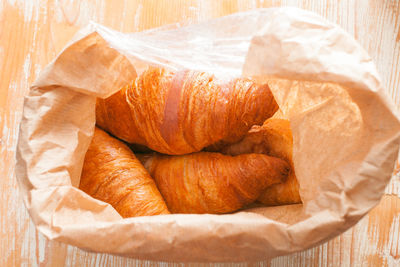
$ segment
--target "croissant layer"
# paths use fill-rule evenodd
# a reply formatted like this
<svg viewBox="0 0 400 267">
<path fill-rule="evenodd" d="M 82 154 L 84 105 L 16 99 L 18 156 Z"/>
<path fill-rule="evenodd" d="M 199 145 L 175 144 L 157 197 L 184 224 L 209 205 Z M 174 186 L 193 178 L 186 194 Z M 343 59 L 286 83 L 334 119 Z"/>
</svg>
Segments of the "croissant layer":
<svg viewBox="0 0 400 267">
<path fill-rule="evenodd" d="M 97 199 L 101 200 L 110 204 L 119 212 L 122 217 L 128 217 L 163 214 L 168 214 L 169 212 L 165 203 L 153 180 L 143 166 L 127 146 L 120 141 L 110 136 L 96 127 L 93 138 L 85 157 L 80 184 L 80 189 Z"/>
<path fill-rule="evenodd" d="M 213 75 L 202 72 L 185 70 L 174 72 L 161 68 L 151 67 L 138 77 L 135 82 L 105 100 L 99 99 L 97 103 L 96 114 L 97 124 L 114 135 L 130 143 L 135 143 L 147 146 L 154 150 L 165 154 L 180 155 L 199 151 L 205 147 L 218 142 L 231 143 L 239 141 L 247 132 L 252 125 L 260 124 L 275 113 L 278 107 L 267 84 L 261 85 L 256 83 L 249 79 L 241 78 L 224 81 L 216 79 Z"/>
<path fill-rule="evenodd" d="M 200 152 L 187 155 L 177 156 L 158 155 L 148 156 L 141 156 L 140 160 L 143 162 L 145 167 L 153 177 L 171 212 L 176 213 L 227 213 L 237 210 L 250 203 L 256 200 L 264 189 L 270 185 L 284 181 L 289 170 L 289 165 L 283 160 L 265 155 L 259 154 L 249 154 L 232 157 L 218 153 Z"/>
<path fill-rule="evenodd" d="M 237 155 L 245 153 L 264 153 L 276 157 L 284 159 L 290 164 L 291 168 L 286 182 L 273 185 L 264 190 L 258 199 L 262 203 L 268 205 L 279 205 L 300 203 L 299 185 L 295 174 L 292 157 L 293 143 L 292 134 L 289 121 L 282 119 L 271 118 L 266 120 L 262 126 L 254 126 L 243 139 L 239 142 L 225 147 L 220 150 L 222 153 L 230 155 Z"/>
</svg>

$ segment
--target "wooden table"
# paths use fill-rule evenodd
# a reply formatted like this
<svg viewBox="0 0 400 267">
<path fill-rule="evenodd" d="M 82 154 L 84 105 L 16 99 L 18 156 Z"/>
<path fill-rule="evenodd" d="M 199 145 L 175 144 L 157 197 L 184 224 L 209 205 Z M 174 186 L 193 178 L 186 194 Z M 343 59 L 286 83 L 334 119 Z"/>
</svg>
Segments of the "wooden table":
<svg viewBox="0 0 400 267">
<path fill-rule="evenodd" d="M 380 73 L 388 94 L 400 109 L 400 3 L 396 0 L 321 1 L 317 0 L 289 1 L 256 0 L 252 1 L 190 1 L 106 0 L 72 1 L 65 0 L 51 1 L 30 0 L 26 1 L 7 0 L 0 3 L 0 127 L 1 132 L 0 146 L 0 266 L 104 266 L 151 265 L 155 263 L 102 254 L 89 253 L 72 246 L 46 240 L 35 228 L 23 204 L 15 179 L 14 156 L 24 95 L 41 70 L 56 56 L 78 29 L 84 26 L 91 20 L 120 31 L 127 32 L 138 31 L 180 21 L 194 22 L 260 7 L 295 6 L 310 10 L 341 26 L 357 39 L 373 58 Z M 379 205 L 375 208 L 354 227 L 338 237 L 323 245 L 306 251 L 256 264 L 262 266 L 400 266 L 400 186 L 399 163 L 396 170 Z M 226 264 L 226 266 L 243 266 L 246 264 Z M 163 266 L 178 266 L 171 263 Z"/>
</svg>

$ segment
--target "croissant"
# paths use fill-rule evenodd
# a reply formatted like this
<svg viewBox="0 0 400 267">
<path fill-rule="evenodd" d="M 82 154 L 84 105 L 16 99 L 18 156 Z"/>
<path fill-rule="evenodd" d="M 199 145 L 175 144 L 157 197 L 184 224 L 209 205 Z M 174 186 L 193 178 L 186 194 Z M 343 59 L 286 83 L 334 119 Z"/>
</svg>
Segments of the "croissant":
<svg viewBox="0 0 400 267">
<path fill-rule="evenodd" d="M 293 143 L 292 135 L 289 120 L 271 118 L 266 120 L 262 126 L 254 126 L 243 139 L 239 142 L 225 147 L 219 150 L 223 153 L 230 155 L 237 155 L 247 153 L 261 153 L 284 159 L 289 163 L 291 167 L 287 180 L 283 183 L 273 185 L 269 187 L 262 193 L 258 199 L 262 203 L 268 205 L 279 205 L 300 203 L 301 199 L 299 193 L 299 185 L 294 170 L 292 157 Z"/>
<path fill-rule="evenodd" d="M 260 124 L 275 113 L 278 107 L 272 94 L 267 84 L 259 85 L 249 79 L 239 78 L 228 81 L 217 80 L 213 75 L 202 72 L 185 70 L 174 72 L 161 68 L 151 67 L 139 76 L 133 83 L 106 99 L 98 99 L 96 107 L 96 120 L 99 127 L 128 142 L 143 145 L 161 153 L 173 155 L 181 155 L 199 151 L 205 147 L 218 142 L 229 143 L 237 142 L 245 135 L 252 125 Z"/>
<path fill-rule="evenodd" d="M 126 145 L 96 127 L 93 138 L 85 157 L 79 188 L 88 194 L 95 198 L 111 204 L 120 214 L 123 217 L 141 216 L 163 214 L 168 214 L 169 212 L 165 203 L 153 180 L 135 156 Z"/>
<path fill-rule="evenodd" d="M 178 156 L 159 155 L 159 154 L 139 156 L 139 159 L 155 180 L 158 187 L 166 202 L 169 209 L 174 213 L 210 213 L 215 214 L 232 212 L 256 200 L 264 189 L 269 186 L 285 180 L 290 166 L 283 160 L 265 155 L 259 154 L 247 154 L 236 156 L 229 156 L 218 153 L 204 152 L 193 153 L 193 154 Z"/>
</svg>

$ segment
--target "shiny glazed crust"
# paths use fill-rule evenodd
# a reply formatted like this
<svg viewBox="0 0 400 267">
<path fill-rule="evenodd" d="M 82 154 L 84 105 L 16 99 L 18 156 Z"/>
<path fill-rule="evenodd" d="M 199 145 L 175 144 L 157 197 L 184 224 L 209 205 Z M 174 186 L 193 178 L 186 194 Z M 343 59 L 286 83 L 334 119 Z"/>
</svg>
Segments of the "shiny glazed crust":
<svg viewBox="0 0 400 267">
<path fill-rule="evenodd" d="M 287 177 L 289 166 L 284 160 L 260 154 L 246 154 L 233 157 L 217 153 L 203 152 L 199 152 L 187 155 L 175 156 L 161 155 L 157 154 L 150 156 L 148 155 L 140 156 L 145 167 L 156 181 L 158 187 L 166 202 L 169 209 L 174 213 L 225 213 L 235 211 L 256 200 L 264 189 L 269 186 L 284 181 Z"/>
<path fill-rule="evenodd" d="M 151 67 L 139 76 L 132 84 L 106 99 L 97 101 L 96 116 L 98 126 L 125 141 L 147 146 L 154 150 L 165 154 L 180 155 L 199 151 L 205 147 L 218 142 L 229 143 L 237 142 L 245 135 L 252 125 L 260 124 L 275 113 L 278 107 L 267 84 L 259 85 L 249 79 L 240 78 L 227 81 L 218 80 L 212 75 L 202 72 L 185 70 L 177 72 L 172 72 L 162 68 Z"/>
<path fill-rule="evenodd" d="M 220 150 L 222 153 L 230 155 L 237 155 L 245 153 L 263 153 L 272 156 L 284 159 L 290 164 L 291 168 L 286 182 L 280 184 L 276 184 L 269 187 L 262 193 L 258 199 L 262 203 L 268 205 L 279 205 L 301 203 L 301 199 L 299 193 L 299 185 L 294 171 L 293 160 L 292 161 L 293 141 L 289 120 L 271 118 L 266 120 L 262 126 L 254 126 L 243 139 L 239 142 L 225 147 Z"/>
<path fill-rule="evenodd" d="M 122 217 L 129 217 L 163 214 L 169 214 L 168 209 L 153 180 L 145 169 L 128 147 L 120 141 L 110 136 L 102 130 L 96 128 L 93 138 L 85 157 L 79 188 L 88 194 L 97 199 L 101 200 L 110 204 L 119 212 Z"/>
</svg>

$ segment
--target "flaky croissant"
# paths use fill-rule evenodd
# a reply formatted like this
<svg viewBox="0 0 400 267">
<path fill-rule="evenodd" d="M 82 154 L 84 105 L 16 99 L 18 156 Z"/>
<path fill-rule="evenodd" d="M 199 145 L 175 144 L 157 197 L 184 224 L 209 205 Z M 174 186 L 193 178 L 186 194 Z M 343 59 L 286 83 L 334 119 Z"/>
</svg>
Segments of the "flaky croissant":
<svg viewBox="0 0 400 267">
<path fill-rule="evenodd" d="M 96 127 L 93 138 L 85 157 L 79 188 L 95 198 L 101 200 L 110 204 L 119 212 L 122 217 L 129 217 L 163 214 L 169 214 L 167 207 L 154 182 L 143 166 L 125 144 L 109 135 Z"/>
<path fill-rule="evenodd" d="M 199 151 L 205 147 L 218 142 L 229 143 L 237 142 L 245 135 L 252 125 L 260 124 L 275 113 L 278 107 L 267 84 L 259 85 L 249 79 L 239 78 L 224 82 L 216 79 L 213 75 L 202 72 L 185 70 L 174 72 L 161 68 L 151 67 L 142 74 L 130 85 L 106 99 L 98 99 L 96 107 L 96 120 L 99 127 L 128 142 L 147 146 L 154 150 L 165 154 L 178 155 Z"/>
<path fill-rule="evenodd" d="M 154 179 L 171 212 L 176 213 L 211 213 L 215 214 L 232 212 L 256 200 L 264 189 L 270 185 L 284 181 L 289 170 L 289 165 L 283 160 L 265 155 L 259 154 L 246 154 L 233 157 L 217 153 L 199 152 L 193 154 L 178 156 L 172 156 L 156 154 L 144 156 L 138 156 L 147 170 Z"/>
<path fill-rule="evenodd" d="M 254 126 L 243 139 L 239 142 L 225 147 L 219 150 L 223 153 L 230 155 L 236 155 L 250 153 L 263 153 L 272 156 L 284 159 L 290 164 L 291 168 L 286 182 L 270 186 L 262 193 L 258 199 L 262 203 L 268 205 L 279 205 L 300 203 L 301 199 L 299 193 L 299 185 L 294 170 L 292 157 L 293 143 L 292 135 L 289 120 L 271 118 L 266 120 L 262 126 Z"/>
</svg>

